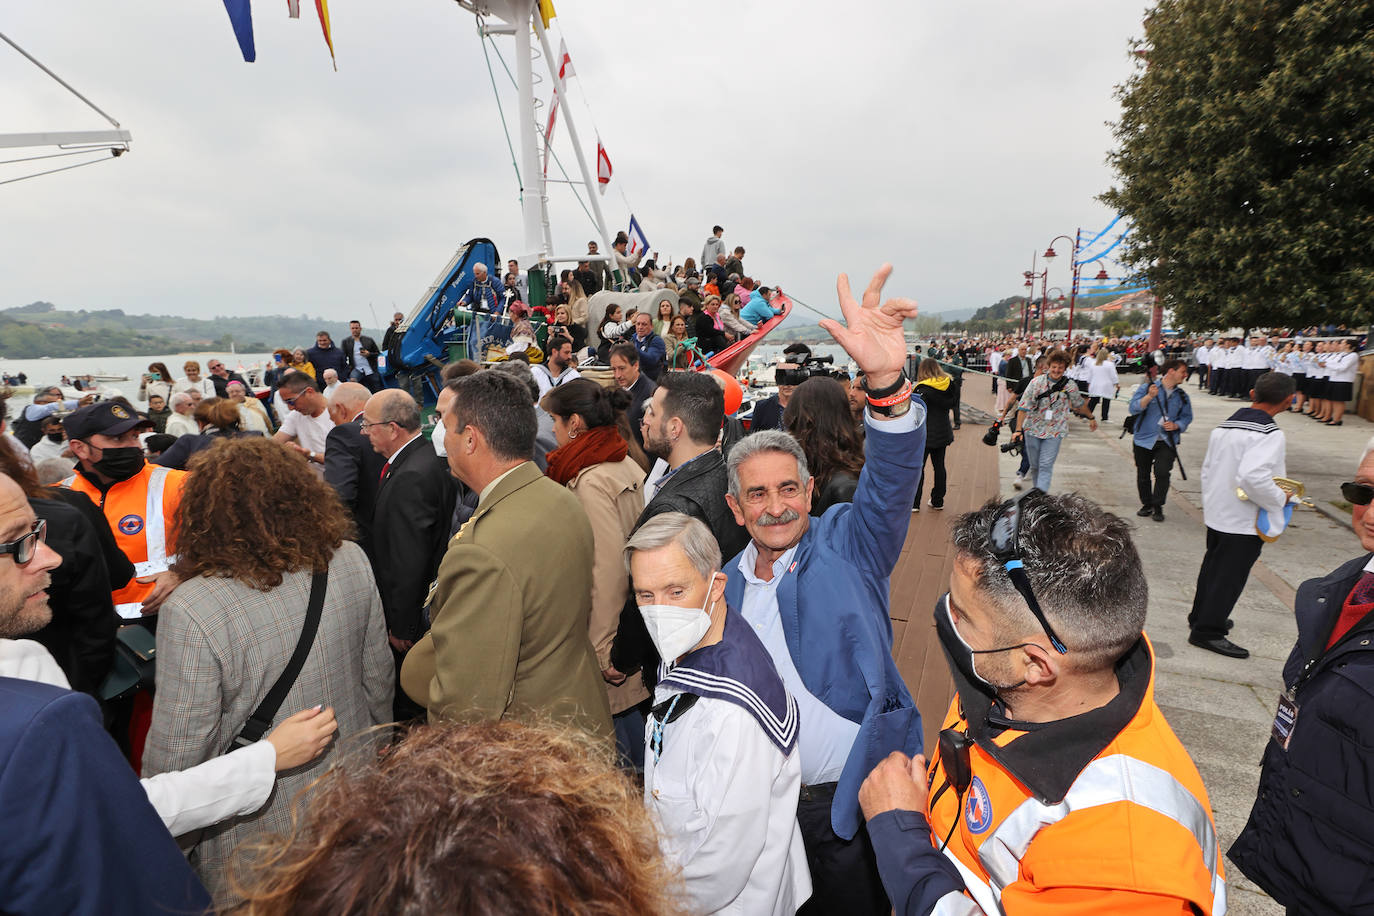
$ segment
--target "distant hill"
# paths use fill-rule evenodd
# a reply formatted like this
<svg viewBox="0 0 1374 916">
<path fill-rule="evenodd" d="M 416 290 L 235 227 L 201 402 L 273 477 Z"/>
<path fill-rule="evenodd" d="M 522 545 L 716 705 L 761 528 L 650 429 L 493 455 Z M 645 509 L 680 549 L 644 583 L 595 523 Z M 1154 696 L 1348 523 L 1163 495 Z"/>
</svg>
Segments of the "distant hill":
<svg viewBox="0 0 1374 916">
<path fill-rule="evenodd" d="M 194 319 L 181 316 L 129 315 L 121 309 L 71 311 L 59 309 L 51 302 L 39 301 L 0 311 L 0 355 L 12 359 L 57 357 L 154 355 L 172 352 L 223 351 L 233 347 L 242 352 L 262 352 L 279 347 L 312 346 L 317 331 L 328 331 L 336 342 L 348 334 L 348 323 L 323 318 L 272 316 L 219 316 L 213 319 Z M 364 333 L 381 340 L 381 330 L 365 328 Z"/>
</svg>

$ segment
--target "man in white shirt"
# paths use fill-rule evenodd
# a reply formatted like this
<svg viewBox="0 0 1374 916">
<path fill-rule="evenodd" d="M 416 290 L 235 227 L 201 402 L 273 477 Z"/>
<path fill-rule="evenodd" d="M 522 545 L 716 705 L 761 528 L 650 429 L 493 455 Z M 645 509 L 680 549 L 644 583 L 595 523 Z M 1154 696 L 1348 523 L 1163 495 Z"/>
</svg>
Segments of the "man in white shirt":
<svg viewBox="0 0 1374 916">
<path fill-rule="evenodd" d="M 306 457 L 314 471 L 322 476 L 327 434 L 335 425 L 328 412 L 328 402 L 316 388 L 314 380 L 302 372 L 293 371 L 286 374 L 279 385 L 279 393 L 289 410 L 273 440 L 288 444 Z"/>
<path fill-rule="evenodd" d="M 635 598 L 652 640 L 664 660 L 645 734 L 644 800 L 661 828 L 660 844 L 666 859 L 680 870 L 693 913 L 793 914 L 811 894 L 810 874 L 796 814 L 801 780 L 798 706 L 783 684 L 766 649 L 744 619 L 724 602 L 725 578 L 715 537 L 703 522 L 681 513 L 664 513 L 649 520 L 632 535 L 624 549 Z"/>
<path fill-rule="evenodd" d="M 1266 539 L 1273 540 L 1285 529 L 1289 497 L 1272 479 L 1286 476 L 1284 435 L 1272 418 L 1287 409 L 1294 390 L 1293 377 L 1272 371 L 1261 376 L 1251 393 L 1252 405 L 1238 411 L 1212 431 L 1202 469 L 1202 492 L 1207 547 L 1198 575 L 1195 596 L 1188 619 L 1191 645 L 1234 658 L 1248 658 L 1248 651 L 1226 638 L 1232 624 L 1229 618 Z M 1237 488 L 1245 491 L 1246 499 L 1238 497 Z"/>
<path fill-rule="evenodd" d="M 199 433 L 199 426 L 193 418 L 194 401 L 190 394 L 184 391 L 179 391 L 171 395 L 170 404 L 172 412 L 167 421 L 165 428 L 165 434 L 174 436 L 194 435 Z"/>
<path fill-rule="evenodd" d="M 29 451 L 30 462 L 36 467 L 45 460 L 57 459 L 65 462 L 69 468 L 74 468 L 76 463 L 70 452 L 61 420 L 55 416 L 49 416 L 42 421 L 42 437 Z"/>
<path fill-rule="evenodd" d="M 246 387 L 238 381 L 230 381 L 226 387 L 227 395 L 238 407 L 240 418 L 241 428 L 246 431 L 258 432 L 265 436 L 270 435 L 271 431 L 266 409 L 256 397 L 249 401 Z"/>
<path fill-rule="evenodd" d="M 323 387 L 321 392 L 326 399 L 337 389 L 340 383 L 338 372 L 332 368 L 324 370 L 322 378 L 323 383 Z"/>
<path fill-rule="evenodd" d="M 1195 350 L 1195 365 L 1197 372 L 1197 382 L 1200 389 L 1207 386 L 1207 377 L 1210 369 L 1209 358 L 1212 347 L 1212 340 L 1208 339 Z"/>
<path fill-rule="evenodd" d="M 572 340 L 563 336 L 556 336 L 548 341 L 548 357 L 546 365 L 532 365 L 530 369 L 539 387 L 539 399 L 552 388 L 582 376 L 573 364 Z"/>
</svg>

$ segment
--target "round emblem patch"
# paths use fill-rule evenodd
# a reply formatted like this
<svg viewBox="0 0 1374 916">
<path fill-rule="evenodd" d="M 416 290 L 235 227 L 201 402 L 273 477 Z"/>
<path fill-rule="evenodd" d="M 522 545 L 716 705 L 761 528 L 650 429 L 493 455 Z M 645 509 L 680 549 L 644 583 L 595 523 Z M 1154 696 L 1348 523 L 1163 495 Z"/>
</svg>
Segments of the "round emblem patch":
<svg viewBox="0 0 1374 916">
<path fill-rule="evenodd" d="M 988 793 L 984 785 L 978 777 L 973 777 L 965 806 L 965 813 L 966 823 L 970 831 L 976 834 L 980 834 L 984 832 L 992 825 L 993 814 Z"/>
<path fill-rule="evenodd" d="M 130 415 L 125 408 L 115 403 L 110 409 L 110 413 L 114 416 L 120 419 L 128 419 Z"/>
<path fill-rule="evenodd" d="M 131 536 L 139 534 L 143 529 L 144 525 L 144 521 L 142 517 L 136 514 L 130 514 L 123 517 L 118 521 L 117 526 L 120 532 L 127 536 Z"/>
</svg>

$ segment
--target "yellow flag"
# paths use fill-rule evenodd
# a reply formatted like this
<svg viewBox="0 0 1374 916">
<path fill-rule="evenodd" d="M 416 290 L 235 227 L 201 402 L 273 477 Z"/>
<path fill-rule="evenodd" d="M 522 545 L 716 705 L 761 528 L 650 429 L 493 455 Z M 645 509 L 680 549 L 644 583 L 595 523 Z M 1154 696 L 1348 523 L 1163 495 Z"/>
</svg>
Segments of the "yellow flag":
<svg viewBox="0 0 1374 916">
<path fill-rule="evenodd" d="M 551 21 L 556 15 L 552 0 L 539 0 L 539 10 L 543 26 L 546 30 L 549 26 Z"/>
</svg>

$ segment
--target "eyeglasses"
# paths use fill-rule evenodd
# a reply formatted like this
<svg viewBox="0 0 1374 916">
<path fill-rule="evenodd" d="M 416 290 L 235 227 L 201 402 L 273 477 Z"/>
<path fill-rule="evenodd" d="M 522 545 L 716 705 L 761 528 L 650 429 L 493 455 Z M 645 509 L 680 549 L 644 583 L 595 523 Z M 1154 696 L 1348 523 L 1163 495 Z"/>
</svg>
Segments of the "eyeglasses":
<svg viewBox="0 0 1374 916">
<path fill-rule="evenodd" d="M 1354 505 L 1361 506 L 1369 505 L 1374 499 L 1374 486 L 1352 482 L 1341 483 L 1341 492 L 1344 499 Z"/>
<path fill-rule="evenodd" d="M 283 402 L 290 408 L 295 406 L 300 397 L 304 396 L 304 392 L 294 397 L 288 398 L 283 396 Z"/>
<path fill-rule="evenodd" d="M 1002 562 L 1013 584 L 1023 597 L 1032 613 L 1041 625 L 1056 651 L 1061 654 L 1067 654 L 1067 648 L 1054 631 L 1043 612 L 1033 592 L 1019 552 L 1019 532 L 1021 521 L 1021 503 L 1030 496 L 1044 493 L 1037 488 L 1032 488 L 1003 504 L 993 523 L 990 535 L 991 546 L 995 557 Z"/>
<path fill-rule="evenodd" d="M 370 428 L 387 425 L 397 421 L 379 421 L 375 422 L 364 420 L 359 423 L 359 430 L 364 432 Z"/>
<path fill-rule="evenodd" d="M 0 555 L 10 554 L 14 556 L 16 564 L 22 566 L 27 565 L 35 556 L 38 545 L 45 543 L 47 523 L 45 519 L 37 519 L 30 532 L 13 541 L 6 543 L 0 543 Z"/>
</svg>

